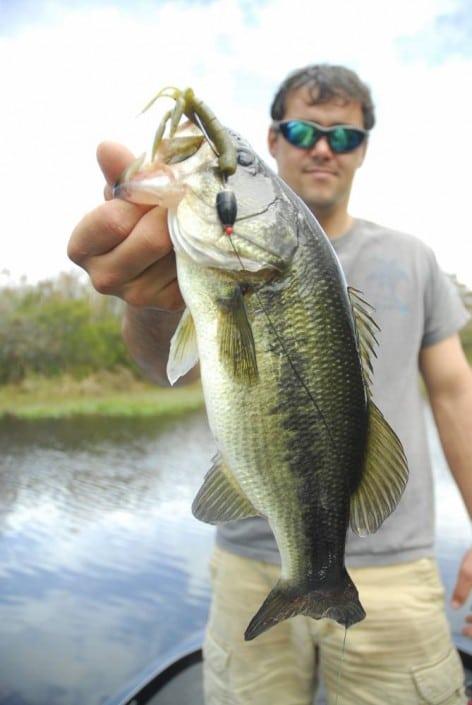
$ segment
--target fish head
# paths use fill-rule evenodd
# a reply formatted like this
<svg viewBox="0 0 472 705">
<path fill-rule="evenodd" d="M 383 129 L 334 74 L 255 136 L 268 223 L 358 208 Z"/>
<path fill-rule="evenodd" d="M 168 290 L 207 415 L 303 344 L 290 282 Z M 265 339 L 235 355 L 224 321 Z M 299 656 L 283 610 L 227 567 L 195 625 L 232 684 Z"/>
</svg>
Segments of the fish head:
<svg viewBox="0 0 472 705">
<path fill-rule="evenodd" d="M 151 163 L 145 163 L 145 156 L 135 161 L 122 175 L 115 186 L 114 196 L 136 203 L 158 205 L 169 209 L 169 230 L 176 254 L 183 254 L 202 266 L 235 271 L 263 272 L 265 277 L 268 271 L 283 272 L 289 265 L 297 245 L 298 213 L 292 199 L 287 196 L 285 185 L 262 161 L 247 142 L 234 132 L 229 132 L 237 150 L 237 168 L 231 176 L 224 176 L 219 167 L 217 154 L 197 126 L 188 121 L 178 129 L 174 137 L 162 140 Z M 218 214 L 217 195 L 225 191 L 234 194 L 237 211 L 231 234 L 227 233 Z"/>
</svg>

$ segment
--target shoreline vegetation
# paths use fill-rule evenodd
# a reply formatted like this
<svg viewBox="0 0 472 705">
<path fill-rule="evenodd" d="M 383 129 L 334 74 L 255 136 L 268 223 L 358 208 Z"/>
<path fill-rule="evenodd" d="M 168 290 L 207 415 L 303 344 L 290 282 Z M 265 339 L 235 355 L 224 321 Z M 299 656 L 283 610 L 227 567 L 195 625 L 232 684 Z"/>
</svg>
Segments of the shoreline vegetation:
<svg viewBox="0 0 472 705">
<path fill-rule="evenodd" d="M 8 282 L 8 271 L 0 273 L 0 419 L 30 419 L 71 418 L 75 416 L 130 417 L 174 417 L 203 408 L 203 395 L 199 384 L 172 388 L 161 388 L 144 380 L 128 353 L 121 337 L 121 322 L 124 304 L 117 298 L 98 294 L 78 273 L 61 273 L 56 278 L 32 284 L 24 280 L 20 284 Z M 468 361 L 472 364 L 472 321 L 460 333 Z M 451 276 L 467 309 L 472 315 L 472 292 Z"/>
<path fill-rule="evenodd" d="M 203 394 L 199 383 L 177 388 L 164 388 L 136 379 L 129 370 L 122 368 L 117 370 L 97 372 L 80 380 L 75 379 L 69 375 L 62 375 L 56 378 L 28 377 L 16 384 L 0 385 L 0 421 L 11 418 L 29 420 L 68 418 L 80 416 L 125 417 L 177 417 L 203 408 Z"/>
<path fill-rule="evenodd" d="M 40 419 L 71 418 L 80 416 L 172 418 L 202 408 L 203 398 L 199 384 L 174 388 L 163 388 L 145 381 L 128 353 L 121 337 L 121 322 L 124 304 L 118 298 L 100 295 L 77 273 L 63 273 L 52 279 L 32 284 L 26 282 L 0 284 L 0 419 Z"/>
</svg>

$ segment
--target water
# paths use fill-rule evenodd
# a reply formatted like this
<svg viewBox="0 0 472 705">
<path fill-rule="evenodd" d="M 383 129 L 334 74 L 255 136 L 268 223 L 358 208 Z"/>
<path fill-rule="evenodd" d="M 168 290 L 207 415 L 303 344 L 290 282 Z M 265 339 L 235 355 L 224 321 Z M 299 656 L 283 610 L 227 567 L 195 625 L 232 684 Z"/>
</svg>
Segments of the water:
<svg viewBox="0 0 472 705">
<path fill-rule="evenodd" d="M 208 600 L 207 565 L 214 529 L 191 518 L 190 506 L 215 450 L 203 414 L 194 414 L 180 422 L 165 425 L 152 419 L 136 420 L 96 419 L 38 422 L 3 421 L 0 426 L 0 705 L 99 705 L 139 678 L 140 673 L 181 641 L 203 628 Z M 428 417 L 437 486 L 438 532 L 443 574 L 450 593 L 455 579 L 458 558 L 471 542 L 467 516 L 456 489 L 449 479 L 440 448 Z M 460 631 L 466 608 L 450 616 L 456 636 Z M 191 607 L 182 611 L 183 602 Z M 470 650 L 470 641 L 463 644 Z"/>
<path fill-rule="evenodd" d="M 35 423 L 7 422 L 0 426 L 1 470 L 0 537 L 0 704 L 93 705 L 104 701 L 180 639 L 202 627 L 208 596 L 207 563 L 214 530 L 190 517 L 190 503 L 210 463 L 213 446 L 203 415 L 192 415 L 183 423 L 158 428 L 155 421 L 84 420 Z M 178 606 L 183 601 L 201 609 L 182 613 Z"/>
</svg>

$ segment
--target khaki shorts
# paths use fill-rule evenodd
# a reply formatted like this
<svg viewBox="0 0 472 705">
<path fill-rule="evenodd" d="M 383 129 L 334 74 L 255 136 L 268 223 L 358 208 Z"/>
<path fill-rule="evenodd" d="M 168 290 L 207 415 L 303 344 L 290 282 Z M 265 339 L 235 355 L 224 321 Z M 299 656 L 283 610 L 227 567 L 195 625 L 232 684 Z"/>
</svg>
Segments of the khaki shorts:
<svg viewBox="0 0 472 705">
<path fill-rule="evenodd" d="M 339 705 L 465 705 L 464 675 L 460 660 L 453 646 L 444 610 L 444 595 L 435 562 L 429 558 L 398 565 L 351 569 L 350 574 L 358 589 L 368 617 L 348 630 L 339 685 Z M 216 548 L 211 565 L 214 592 L 204 649 L 204 684 L 206 705 L 312 705 L 319 674 L 324 681 L 328 705 L 335 705 L 345 629 L 329 619 L 315 620 L 301 616 L 286 620 L 249 642 L 245 642 L 243 636 L 245 629 L 279 575 L 279 568 L 274 565 L 241 557 Z"/>
</svg>

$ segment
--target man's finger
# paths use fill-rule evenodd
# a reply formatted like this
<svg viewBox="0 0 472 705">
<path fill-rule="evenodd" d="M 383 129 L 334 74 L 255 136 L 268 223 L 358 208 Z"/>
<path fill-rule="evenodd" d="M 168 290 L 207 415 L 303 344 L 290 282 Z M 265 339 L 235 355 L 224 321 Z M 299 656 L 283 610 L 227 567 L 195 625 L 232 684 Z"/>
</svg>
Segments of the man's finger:
<svg viewBox="0 0 472 705">
<path fill-rule="evenodd" d="M 132 210 L 129 214 L 123 207 L 117 212 L 123 221 L 122 227 L 115 213 L 117 207 L 113 208 L 114 224 L 113 230 L 102 225 L 100 233 L 100 242 L 95 234 L 95 241 L 89 242 L 89 251 L 91 255 L 93 246 L 100 257 L 95 261 L 89 261 L 89 273 L 94 281 L 96 271 L 113 273 L 113 279 L 119 278 L 123 283 L 130 282 L 146 270 L 155 262 L 166 256 L 172 249 L 170 238 L 168 234 L 166 211 L 160 208 L 152 208 L 146 213 L 141 213 L 139 219 L 133 222 L 135 214 Z M 132 204 L 117 201 L 117 205 L 139 207 Z M 107 247 L 112 241 L 113 247 Z M 120 211 L 125 211 L 122 217 Z M 130 233 L 123 238 L 123 234 Z"/>
<path fill-rule="evenodd" d="M 122 145 L 114 142 L 107 141 L 99 144 L 97 150 L 97 160 L 102 171 L 109 185 L 114 185 L 121 174 L 124 170 L 135 158 L 132 152 Z"/>
<path fill-rule="evenodd" d="M 472 586 L 472 550 L 469 550 L 466 554 L 461 564 L 457 581 L 452 595 L 451 604 L 454 609 L 464 604 L 468 597 Z"/>
<path fill-rule="evenodd" d="M 467 598 L 469 594 L 470 590 L 470 583 L 460 574 L 454 590 L 451 601 L 452 608 L 457 608 L 463 605 Z"/>
<path fill-rule="evenodd" d="M 88 269 L 89 258 L 103 255 L 112 250 L 128 237 L 132 230 L 149 208 L 125 202 L 118 199 L 111 202 L 102 204 L 84 216 L 71 235 L 68 247 L 68 256 L 75 263 Z"/>
<path fill-rule="evenodd" d="M 176 276 L 175 255 L 173 251 L 152 265 L 136 279 L 125 286 L 121 297 L 131 306 L 140 307 L 151 307 L 169 311 L 177 311 L 185 307 L 178 285 Z"/>
<path fill-rule="evenodd" d="M 462 634 L 471 638 L 472 638 L 472 616 L 468 615 L 466 618 L 466 623 L 467 623 L 463 628 L 462 630 Z"/>
</svg>

